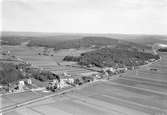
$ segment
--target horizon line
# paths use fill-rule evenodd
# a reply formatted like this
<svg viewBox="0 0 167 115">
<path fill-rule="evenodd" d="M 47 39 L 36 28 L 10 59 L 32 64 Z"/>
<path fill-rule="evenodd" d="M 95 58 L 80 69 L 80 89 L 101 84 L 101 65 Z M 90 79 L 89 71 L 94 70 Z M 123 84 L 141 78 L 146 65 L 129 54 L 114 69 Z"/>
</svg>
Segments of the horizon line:
<svg viewBox="0 0 167 115">
<path fill-rule="evenodd" d="M 104 32 L 100 33 L 86 32 L 51 32 L 37 31 L 17 31 L 9 30 L 5 31 L 7 30 L 3 31 L 1 29 L 0 33 L 2 34 L 3 33 L 39 33 L 43 34 L 41 33 L 46 34 L 91 34 L 94 35 L 92 34 L 102 35 L 103 34 L 108 35 L 106 34 L 110 35 L 108 34 L 113 35 L 111 34 L 120 35 L 156 35 L 163 36 L 167 36 L 167 34 L 157 34 L 143 33 L 114 33 Z"/>
</svg>

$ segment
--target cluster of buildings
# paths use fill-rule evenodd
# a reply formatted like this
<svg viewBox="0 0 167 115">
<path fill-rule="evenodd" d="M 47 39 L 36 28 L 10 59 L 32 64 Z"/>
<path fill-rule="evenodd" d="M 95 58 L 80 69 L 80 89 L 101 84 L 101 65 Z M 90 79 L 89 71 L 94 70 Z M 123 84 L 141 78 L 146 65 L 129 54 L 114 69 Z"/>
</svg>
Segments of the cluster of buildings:
<svg viewBox="0 0 167 115">
<path fill-rule="evenodd" d="M 60 80 L 55 79 L 50 81 L 49 82 L 47 87 L 46 88 L 46 89 L 54 92 L 58 89 L 60 89 L 72 86 L 76 86 L 81 85 L 85 83 L 92 82 L 98 79 L 102 79 L 103 77 L 97 72 L 92 72 L 88 73 L 80 74 L 82 75 L 76 78 L 72 77 L 70 74 L 64 73 L 64 74 L 60 76 Z"/>
<path fill-rule="evenodd" d="M 33 84 L 32 83 L 32 82 L 30 78 L 28 79 L 20 80 L 20 81 L 12 83 L 13 84 L 9 84 L 8 88 L 8 92 L 11 93 L 19 92 L 23 92 L 27 89 L 29 89 L 27 87 Z"/>
<path fill-rule="evenodd" d="M 108 76 L 109 75 L 116 75 L 117 74 L 126 72 L 128 69 L 127 67 L 117 68 L 109 67 L 104 68 L 102 69 L 102 73 L 103 73 Z"/>
<path fill-rule="evenodd" d="M 47 81 L 48 85 L 46 87 L 47 90 L 55 92 L 58 89 L 66 88 L 66 87 L 82 85 L 82 84 L 95 81 L 101 79 L 105 78 L 109 76 L 118 74 L 119 73 L 123 73 L 127 71 L 129 69 L 125 67 L 119 68 L 118 66 L 117 68 L 111 67 L 107 67 L 102 69 L 101 68 L 101 72 L 97 71 L 94 71 L 86 73 L 81 73 L 79 77 L 75 78 L 71 75 L 67 73 L 63 73 L 63 74 L 58 76 L 60 77 L 58 78 L 55 77 L 54 79 Z M 23 92 L 27 87 L 28 86 L 33 85 L 31 79 L 28 77 L 27 77 L 23 80 L 21 80 L 16 83 L 14 83 L 10 86 L 9 87 L 9 91 L 7 92 Z M 31 69 L 35 70 L 33 69 L 36 67 L 27 62 L 22 64 L 16 65 L 16 69 L 17 69 L 25 76 L 27 76 L 32 73 Z M 43 69 L 39 69 L 38 67 L 38 72 L 43 71 Z M 54 74 L 56 73 L 51 72 Z"/>
<path fill-rule="evenodd" d="M 43 51 L 40 53 L 39 51 L 38 55 L 50 56 L 54 56 L 53 53 L 51 53 L 53 49 L 49 48 L 43 48 Z"/>
<path fill-rule="evenodd" d="M 63 73 L 63 74 L 58 77 L 60 78 L 55 78 L 46 82 L 48 82 L 48 85 L 46 87 L 47 90 L 55 92 L 58 89 L 66 88 L 67 87 L 81 85 L 85 83 L 91 82 L 108 77 L 108 76 L 115 75 L 117 74 L 126 72 L 129 68 L 125 67 L 116 67 L 118 68 L 111 67 L 107 67 L 102 69 L 101 68 L 101 72 L 97 71 L 99 72 L 94 71 L 86 73 L 81 73 L 79 77 L 78 78 L 74 78 L 74 77 L 67 73 Z M 23 92 L 27 87 L 28 86 L 33 85 L 31 80 L 30 78 L 26 78 L 23 80 L 21 80 L 16 83 L 12 84 L 14 85 L 9 86 L 9 92 Z M 31 63 L 25 62 L 27 63 L 20 64 L 16 66 L 17 69 L 25 76 L 26 76 L 31 73 L 31 69 L 34 68 L 32 69 L 36 68 L 35 65 L 29 64 Z M 43 69 L 39 69 L 38 67 L 38 71 L 43 71 Z M 149 60 L 152 61 L 154 60 Z"/>
<path fill-rule="evenodd" d="M 46 90 L 48 90 L 54 92 L 59 89 L 67 88 L 68 87 L 81 85 L 87 83 L 93 82 L 98 80 L 106 78 L 106 77 L 120 73 L 123 73 L 127 71 L 129 69 L 125 67 L 123 68 L 119 68 L 105 67 L 107 68 L 103 68 L 101 73 L 99 72 L 92 71 L 92 72 L 85 73 L 81 73 L 79 77 L 75 78 L 69 74 L 68 73 L 64 73 L 57 78 L 55 78 L 51 80 L 47 81 Z M 12 84 L 10 84 L 8 91 L 8 92 L 13 93 L 18 92 L 22 92 L 26 90 L 27 89 L 31 89 L 31 88 L 27 86 L 33 86 L 32 81 L 32 79 L 30 78 L 26 78 L 24 79 L 19 81 Z M 18 69 L 24 73 L 25 69 L 21 64 L 19 67 L 18 65 Z"/>
<path fill-rule="evenodd" d="M 55 79 L 51 80 L 48 82 L 48 86 L 45 88 L 48 90 L 50 90 L 54 92 L 58 89 L 60 89 L 68 87 L 74 84 L 74 78 L 72 78 L 72 76 L 68 74 L 65 73 L 65 74 L 60 77 L 59 79 Z"/>
<path fill-rule="evenodd" d="M 107 78 L 108 76 L 115 75 L 121 73 L 123 73 L 129 70 L 128 69 L 127 67 L 117 68 L 109 67 L 105 67 L 107 68 L 103 68 L 101 72 L 101 73 L 93 71 L 91 72 L 86 73 L 82 73 L 80 74 L 81 76 L 77 78 L 73 78 L 70 74 L 64 73 L 61 77 L 60 75 L 60 80 L 55 79 L 55 80 L 50 81 L 46 89 L 53 91 L 57 91 L 55 90 L 65 88 L 71 86 L 76 86 L 81 85 L 85 83 L 97 81 L 97 80 Z"/>
</svg>

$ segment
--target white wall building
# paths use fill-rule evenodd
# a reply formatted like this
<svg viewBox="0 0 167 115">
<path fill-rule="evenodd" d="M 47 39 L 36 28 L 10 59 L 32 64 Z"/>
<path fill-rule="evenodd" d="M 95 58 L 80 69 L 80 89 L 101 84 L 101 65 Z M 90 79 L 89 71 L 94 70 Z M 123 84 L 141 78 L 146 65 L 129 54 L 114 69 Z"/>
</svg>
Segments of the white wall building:
<svg viewBox="0 0 167 115">
<path fill-rule="evenodd" d="M 32 83 L 31 79 L 27 79 L 27 82 L 30 86 Z"/>
<path fill-rule="evenodd" d="M 117 70 L 111 67 L 106 67 L 108 68 L 104 68 L 103 71 L 105 72 L 109 71 L 113 73 L 117 72 L 115 71 Z"/>
<path fill-rule="evenodd" d="M 19 81 L 18 88 L 19 86 L 19 91 L 24 91 L 23 86 L 24 88 L 25 84 L 24 81 Z"/>
</svg>

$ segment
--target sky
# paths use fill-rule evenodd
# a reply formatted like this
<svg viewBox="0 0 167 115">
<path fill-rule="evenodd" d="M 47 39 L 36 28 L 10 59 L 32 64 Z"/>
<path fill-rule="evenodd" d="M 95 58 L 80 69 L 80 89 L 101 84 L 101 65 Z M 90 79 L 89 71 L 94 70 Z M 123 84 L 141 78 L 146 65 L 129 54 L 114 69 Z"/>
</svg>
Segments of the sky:
<svg viewBox="0 0 167 115">
<path fill-rule="evenodd" d="M 2 31 L 18 31 L 39 32 L 60 32 L 67 33 L 65 32 L 72 33 L 113 33 L 136 34 L 167 34 L 167 0 L 2 0 L 1 3 L 2 10 L 1 14 L 2 24 Z"/>
</svg>

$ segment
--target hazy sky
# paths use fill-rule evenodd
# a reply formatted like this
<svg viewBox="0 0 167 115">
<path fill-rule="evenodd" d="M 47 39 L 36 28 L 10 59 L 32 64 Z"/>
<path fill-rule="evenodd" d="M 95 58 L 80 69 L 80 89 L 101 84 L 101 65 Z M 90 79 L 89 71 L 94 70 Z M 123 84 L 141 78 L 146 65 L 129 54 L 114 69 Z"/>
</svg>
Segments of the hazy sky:
<svg viewBox="0 0 167 115">
<path fill-rule="evenodd" d="M 3 0 L 2 5 L 2 29 L 9 31 L 30 31 L 41 32 L 39 31 L 46 32 L 72 32 L 76 33 L 80 32 L 89 33 L 130 33 L 134 34 L 138 33 L 149 34 L 167 34 L 167 0 Z"/>
</svg>

